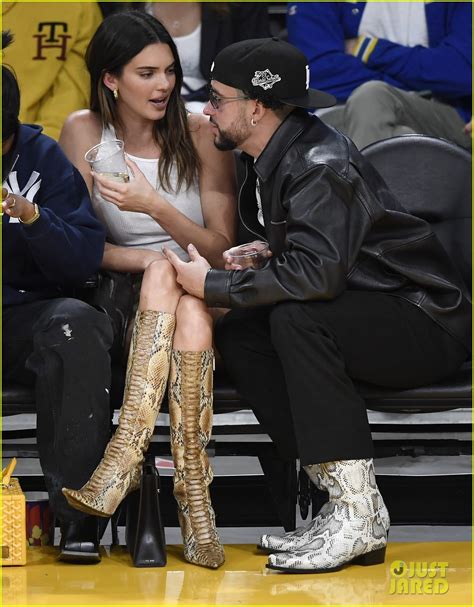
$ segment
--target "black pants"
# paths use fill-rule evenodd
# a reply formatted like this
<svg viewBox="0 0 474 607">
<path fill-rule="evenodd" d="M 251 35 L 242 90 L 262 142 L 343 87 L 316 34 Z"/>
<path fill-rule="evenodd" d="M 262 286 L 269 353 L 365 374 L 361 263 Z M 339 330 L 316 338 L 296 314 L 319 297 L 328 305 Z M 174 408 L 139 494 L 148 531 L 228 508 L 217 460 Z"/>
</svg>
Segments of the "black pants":
<svg viewBox="0 0 474 607">
<path fill-rule="evenodd" d="M 251 405 L 259 421 L 269 434 L 284 459 L 300 458 L 302 465 L 340 460 L 369 458 L 374 454 L 365 403 L 354 387 L 353 379 L 387 387 L 406 388 L 430 384 L 455 372 L 467 357 L 466 350 L 416 306 L 400 298 L 376 292 L 347 291 L 334 300 L 323 302 L 286 302 L 270 307 L 231 311 L 217 324 L 215 340 L 228 372 L 240 393 Z"/>
<path fill-rule="evenodd" d="M 40 459 L 51 504 L 56 516 L 63 522 L 82 519 L 85 515 L 69 507 L 61 491 L 61 487 L 79 488 L 88 480 L 101 458 L 110 436 L 111 425 L 109 399 L 111 377 L 109 351 L 114 336 L 108 317 L 80 300 L 62 298 L 3 308 L 3 380 L 34 386 L 37 411 L 37 440 Z"/>
</svg>

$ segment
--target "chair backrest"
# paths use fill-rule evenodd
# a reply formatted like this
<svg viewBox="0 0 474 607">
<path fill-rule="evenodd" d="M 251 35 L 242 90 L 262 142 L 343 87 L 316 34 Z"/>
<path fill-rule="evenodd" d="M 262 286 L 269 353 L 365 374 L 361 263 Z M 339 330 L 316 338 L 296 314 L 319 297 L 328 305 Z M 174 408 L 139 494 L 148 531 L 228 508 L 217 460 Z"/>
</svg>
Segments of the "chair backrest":
<svg viewBox="0 0 474 607">
<path fill-rule="evenodd" d="M 378 171 L 393 193 L 408 212 L 429 222 L 455 266 L 458 268 L 467 286 L 471 285 L 471 154 L 459 146 L 446 140 L 422 135 L 403 135 L 377 142 L 366 147 L 361 152 Z"/>
</svg>

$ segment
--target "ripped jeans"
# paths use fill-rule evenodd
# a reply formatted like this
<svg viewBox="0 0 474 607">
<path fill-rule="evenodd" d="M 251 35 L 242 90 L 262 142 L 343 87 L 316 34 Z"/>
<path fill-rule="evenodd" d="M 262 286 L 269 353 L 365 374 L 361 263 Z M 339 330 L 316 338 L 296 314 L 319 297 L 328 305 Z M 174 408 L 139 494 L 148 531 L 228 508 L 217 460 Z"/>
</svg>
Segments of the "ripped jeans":
<svg viewBox="0 0 474 607">
<path fill-rule="evenodd" d="M 19 305 L 3 307 L 3 381 L 34 386 L 37 414 L 37 440 L 40 460 L 51 505 L 56 516 L 63 522 L 84 519 L 84 514 L 69 507 L 61 491 L 62 487 L 80 488 L 88 479 L 101 459 L 110 436 L 111 418 L 109 399 L 111 372 L 109 352 L 114 336 L 109 318 L 82 301 L 70 298 L 58 298 Z"/>
</svg>

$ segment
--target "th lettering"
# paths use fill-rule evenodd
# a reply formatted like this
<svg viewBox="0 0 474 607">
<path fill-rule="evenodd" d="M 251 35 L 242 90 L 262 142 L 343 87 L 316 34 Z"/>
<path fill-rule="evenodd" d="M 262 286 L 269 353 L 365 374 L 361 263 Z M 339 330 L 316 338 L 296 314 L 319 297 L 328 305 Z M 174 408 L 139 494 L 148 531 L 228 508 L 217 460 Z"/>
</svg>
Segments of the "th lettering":
<svg viewBox="0 0 474 607">
<path fill-rule="evenodd" d="M 36 56 L 33 57 L 33 60 L 45 60 L 48 58 L 42 53 L 46 49 L 58 49 L 58 56 L 55 58 L 60 61 L 66 61 L 67 40 L 72 36 L 67 35 L 68 27 L 67 23 L 63 22 L 41 22 L 38 27 L 38 33 L 33 36 L 37 41 L 37 47 Z"/>
</svg>

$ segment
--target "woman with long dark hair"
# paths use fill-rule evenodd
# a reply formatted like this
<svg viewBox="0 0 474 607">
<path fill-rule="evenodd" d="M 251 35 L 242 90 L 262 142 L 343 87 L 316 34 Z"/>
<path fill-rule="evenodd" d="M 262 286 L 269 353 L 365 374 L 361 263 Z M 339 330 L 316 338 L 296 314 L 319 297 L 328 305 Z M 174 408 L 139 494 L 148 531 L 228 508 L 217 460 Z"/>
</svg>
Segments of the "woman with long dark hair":
<svg viewBox="0 0 474 607">
<path fill-rule="evenodd" d="M 218 52 L 230 44 L 245 39 L 266 37 L 270 35 L 267 3 L 259 2 L 159 2 L 130 3 L 135 7 L 145 11 L 157 18 L 167 29 L 177 46 L 184 74 L 183 85 L 180 91 L 188 107 L 195 112 L 200 106 L 199 113 L 208 99 L 206 85 L 209 78 L 211 65 Z"/>
<path fill-rule="evenodd" d="M 64 126 L 60 142 L 69 158 L 81 172 L 88 185 L 96 212 L 106 225 L 108 236 L 102 267 L 111 270 L 135 273 L 140 292 L 128 361 L 125 392 L 117 430 L 106 449 L 103 459 L 88 482 L 80 489 L 63 489 L 70 504 L 83 511 L 101 516 L 110 516 L 128 493 L 139 486 L 143 458 L 151 437 L 165 390 L 168 385 L 172 451 L 175 465 L 174 492 L 178 505 L 185 557 L 189 562 L 214 568 L 224 563 L 224 553 L 215 528 L 215 519 L 208 488 L 213 476 L 205 451 L 212 427 L 212 319 L 205 305 L 197 299 L 184 293 L 177 283 L 174 270 L 161 253 L 163 245 L 185 258 L 193 250 L 191 243 L 217 266 L 222 266 L 222 253 L 233 243 L 235 218 L 235 193 L 234 160 L 232 154 L 224 157 L 215 149 L 210 125 L 203 116 L 188 115 L 180 96 L 182 72 L 175 44 L 165 28 L 154 17 L 138 11 L 112 14 L 99 27 L 88 48 L 86 59 L 91 78 L 91 108 L 71 115 Z M 95 144 L 117 138 L 123 140 L 131 179 L 127 182 L 117 182 L 92 172 L 83 154 Z"/>
</svg>

